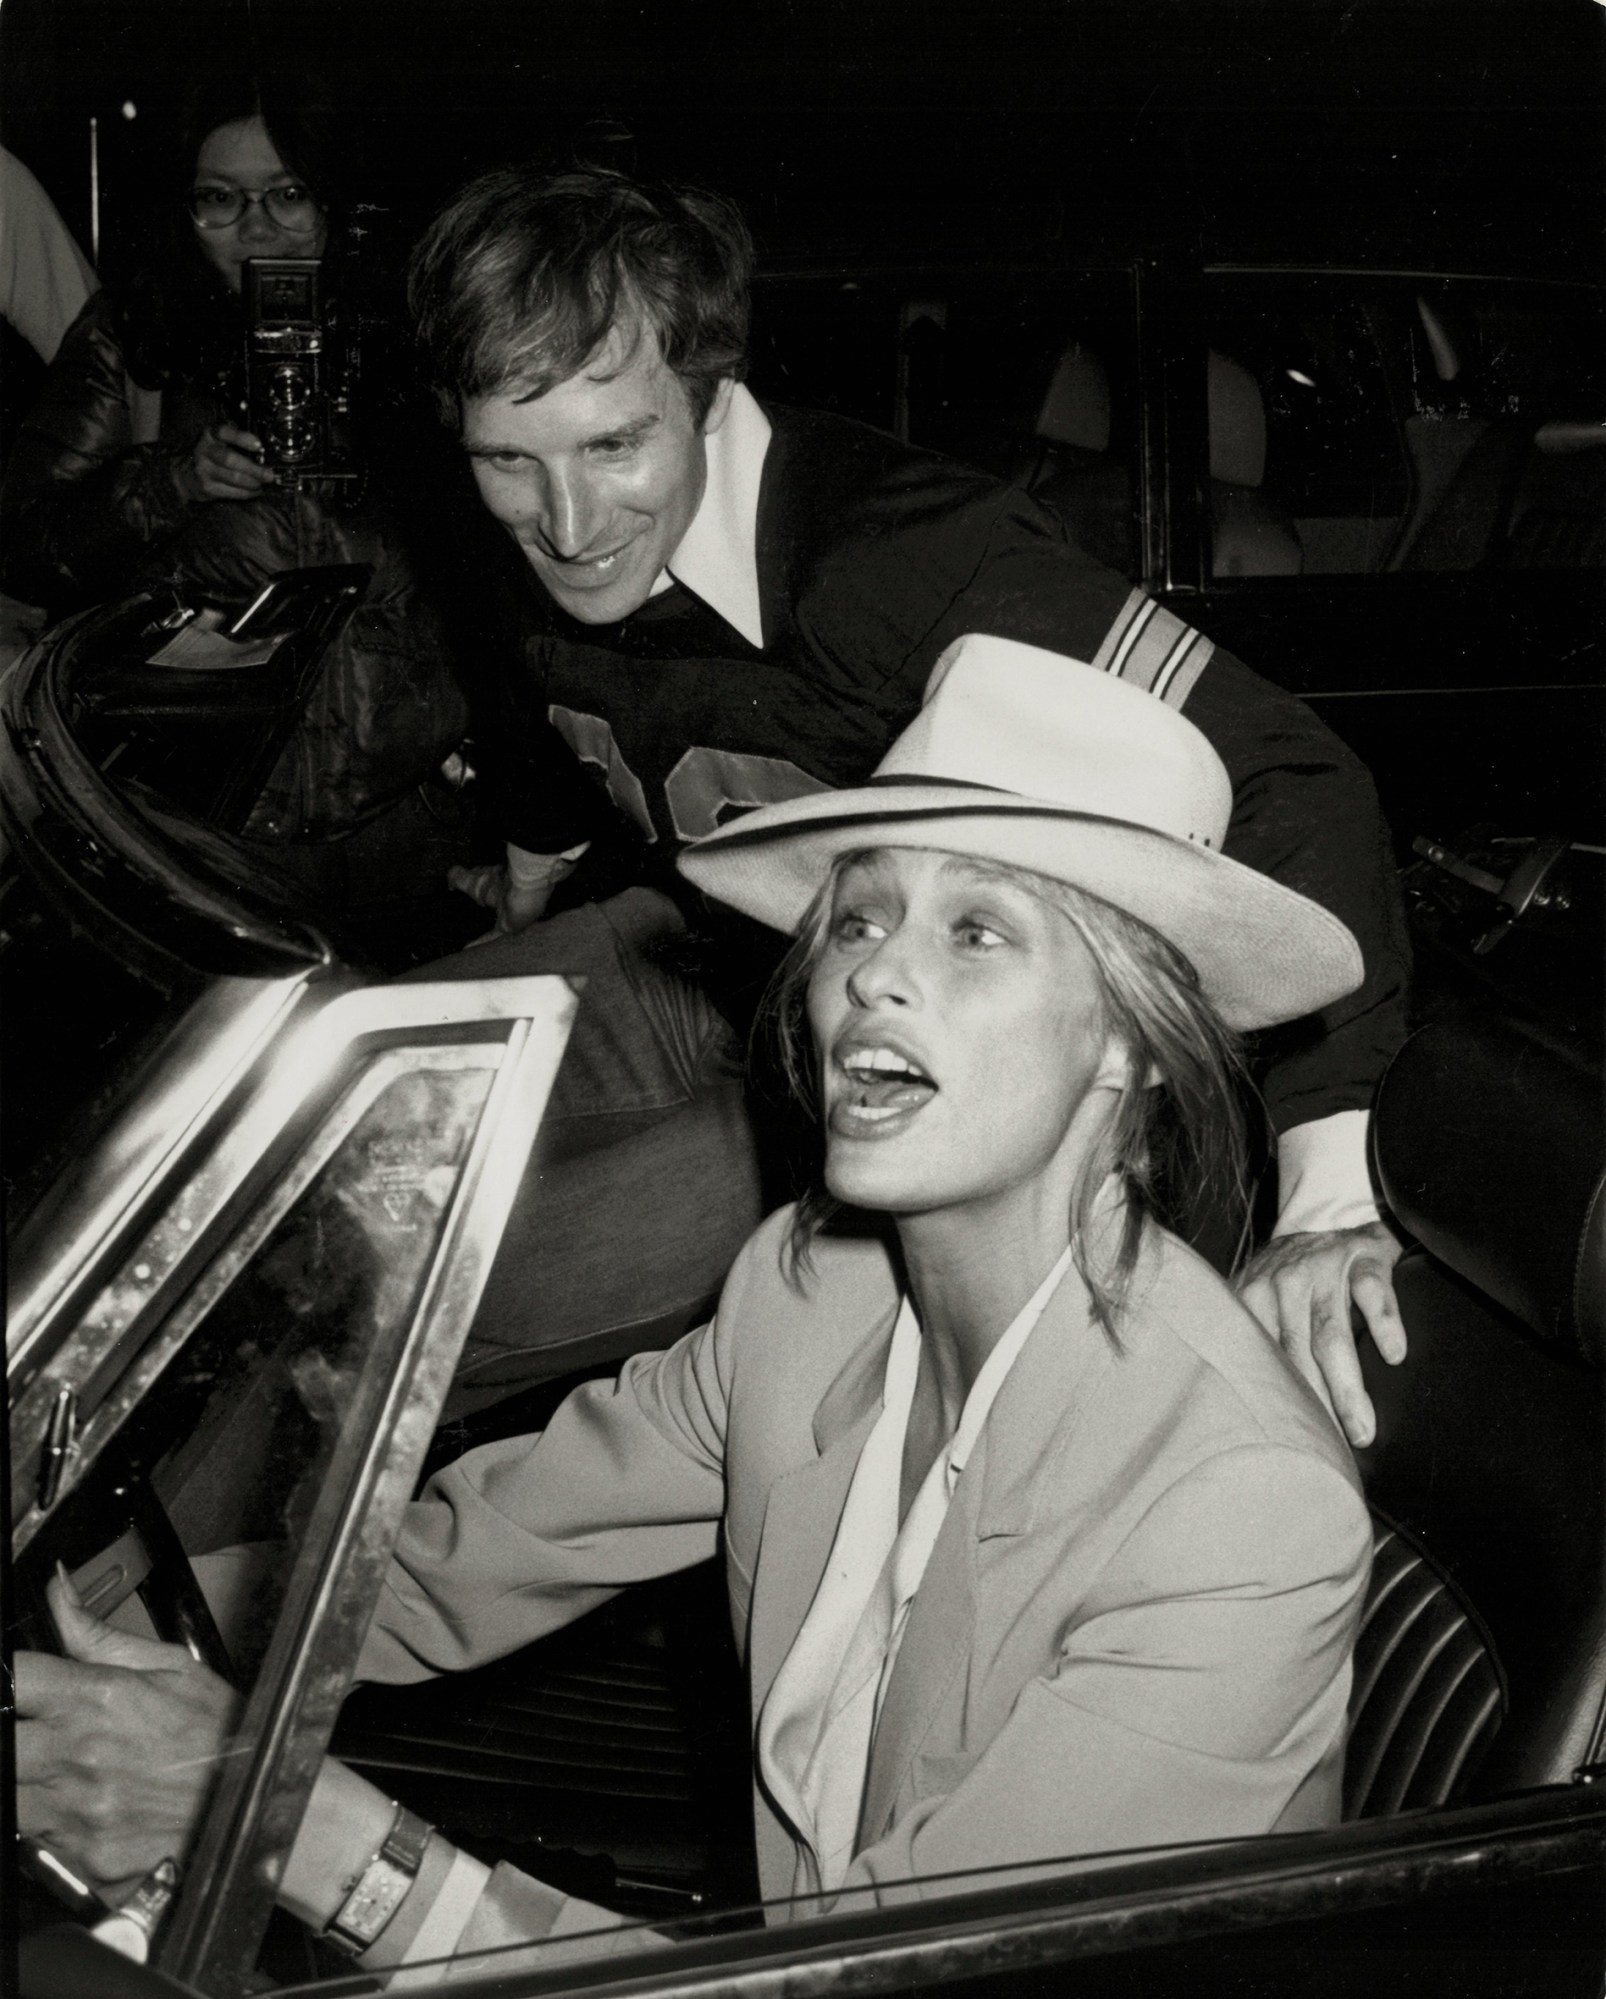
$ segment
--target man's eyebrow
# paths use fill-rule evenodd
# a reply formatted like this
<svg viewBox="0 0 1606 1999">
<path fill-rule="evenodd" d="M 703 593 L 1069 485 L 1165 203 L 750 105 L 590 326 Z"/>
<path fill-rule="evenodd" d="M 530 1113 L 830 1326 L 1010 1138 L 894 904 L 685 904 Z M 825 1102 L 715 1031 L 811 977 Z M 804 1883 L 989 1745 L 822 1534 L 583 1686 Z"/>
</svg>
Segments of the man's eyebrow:
<svg viewBox="0 0 1606 1999">
<path fill-rule="evenodd" d="M 610 427 L 582 440 L 581 448 L 598 443 L 632 440 L 643 435 L 662 422 L 661 414 L 657 412 L 647 412 L 633 420 Z"/>
<path fill-rule="evenodd" d="M 613 426 L 581 439 L 575 448 L 581 450 L 597 444 L 618 441 L 631 441 L 645 434 L 662 421 L 660 413 L 649 412 L 634 420 Z M 533 455 L 523 445 L 512 442 L 499 442 L 492 436 L 483 439 L 464 437 L 464 449 L 472 456 L 510 455 L 524 457 Z"/>
</svg>

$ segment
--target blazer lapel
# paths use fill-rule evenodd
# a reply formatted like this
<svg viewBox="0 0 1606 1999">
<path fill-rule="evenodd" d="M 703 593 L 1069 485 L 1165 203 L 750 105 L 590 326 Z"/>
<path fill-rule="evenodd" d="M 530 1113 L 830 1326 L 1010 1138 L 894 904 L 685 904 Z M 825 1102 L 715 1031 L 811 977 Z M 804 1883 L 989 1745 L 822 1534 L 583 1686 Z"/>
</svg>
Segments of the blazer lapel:
<svg viewBox="0 0 1606 1999">
<path fill-rule="evenodd" d="M 769 1492 L 760 1544 L 749 1633 L 749 1668 L 755 1716 L 795 1638 L 817 1590 L 863 1445 L 880 1411 L 882 1383 L 898 1303 L 897 1297 L 866 1328 L 816 1409 L 812 1428 L 819 1456 L 780 1477 Z"/>
<path fill-rule="evenodd" d="M 1102 1330 L 1090 1322 L 1085 1288 L 1070 1270 L 1010 1370 L 962 1475 L 913 1604 L 874 1736 L 859 1835 L 860 1848 L 884 1836 L 893 1819 L 910 1765 L 922 1746 L 956 1671 L 992 1646 L 988 1635 L 975 1630 L 978 1550 L 983 1541 L 1028 1532 L 1051 1461 L 1065 1452 L 1116 1356 Z"/>
</svg>

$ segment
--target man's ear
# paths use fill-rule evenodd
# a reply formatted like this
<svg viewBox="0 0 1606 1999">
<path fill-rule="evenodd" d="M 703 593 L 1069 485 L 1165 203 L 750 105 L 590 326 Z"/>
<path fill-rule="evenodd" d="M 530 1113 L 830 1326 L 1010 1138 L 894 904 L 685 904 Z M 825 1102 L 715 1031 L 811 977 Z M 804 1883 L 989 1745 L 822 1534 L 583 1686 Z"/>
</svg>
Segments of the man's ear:
<svg viewBox="0 0 1606 1999">
<path fill-rule="evenodd" d="M 735 378 L 725 377 L 718 382 L 710 405 L 701 427 L 701 434 L 706 437 L 712 435 L 721 428 L 728 414 L 735 386 Z"/>
</svg>

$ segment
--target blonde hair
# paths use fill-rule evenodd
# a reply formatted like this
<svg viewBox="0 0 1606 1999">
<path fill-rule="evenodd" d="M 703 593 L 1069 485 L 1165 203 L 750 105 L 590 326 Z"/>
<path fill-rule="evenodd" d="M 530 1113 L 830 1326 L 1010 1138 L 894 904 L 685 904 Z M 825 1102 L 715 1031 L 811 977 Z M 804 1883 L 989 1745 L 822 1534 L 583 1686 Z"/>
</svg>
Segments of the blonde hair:
<svg viewBox="0 0 1606 1999">
<path fill-rule="evenodd" d="M 1251 1094 L 1238 1038 L 1219 1020 L 1187 958 L 1149 926 L 1109 903 L 1056 879 L 1011 865 L 986 863 L 965 859 L 1048 905 L 1073 925 L 1089 951 L 1098 979 L 1102 1034 L 1113 1035 L 1128 1055 L 1131 1078 L 1098 1134 L 1077 1182 L 1069 1222 L 1074 1258 L 1103 1329 L 1119 1344 L 1118 1326 L 1146 1227 L 1150 1217 L 1186 1236 L 1224 1208 L 1236 1223 L 1240 1258 L 1248 1241 L 1249 1201 L 1244 1099 Z M 810 1116 L 817 1153 L 810 1185 L 798 1201 L 787 1248 L 793 1280 L 809 1267 L 811 1245 L 840 1209 L 824 1187 L 817 1059 L 806 1011 L 808 985 L 824 946 L 837 876 L 873 849 L 839 856 L 767 992 L 754 1025 L 755 1059 L 777 1061 L 791 1096 Z M 1120 1239 L 1096 1270 L 1088 1260 L 1094 1202 L 1111 1174 L 1119 1177 L 1126 1199 Z"/>
</svg>

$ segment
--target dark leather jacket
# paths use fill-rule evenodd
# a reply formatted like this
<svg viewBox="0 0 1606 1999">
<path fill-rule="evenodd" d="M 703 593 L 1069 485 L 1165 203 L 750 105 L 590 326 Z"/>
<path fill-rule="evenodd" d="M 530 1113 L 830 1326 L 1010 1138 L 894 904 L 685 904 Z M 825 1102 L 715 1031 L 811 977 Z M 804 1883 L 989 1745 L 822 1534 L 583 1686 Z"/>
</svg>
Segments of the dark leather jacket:
<svg viewBox="0 0 1606 1999">
<path fill-rule="evenodd" d="M 94 296 L 70 328 L 10 456 L 0 497 L 0 576 L 10 594 L 59 614 L 164 582 L 209 602 L 243 609 L 267 577 L 282 569 L 331 563 L 368 562 L 375 571 L 363 601 L 330 652 L 308 709 L 252 820 L 256 831 L 284 838 L 327 836 L 348 829 L 429 775 L 460 737 L 466 720 L 439 621 L 421 595 L 381 494 L 372 489 L 354 506 L 309 490 L 269 492 L 248 501 L 189 502 L 180 495 L 175 476 L 204 427 L 224 414 L 215 392 L 183 381 L 157 395 L 132 388 L 107 295 Z M 154 442 L 135 442 L 138 417 L 155 430 Z"/>
</svg>

